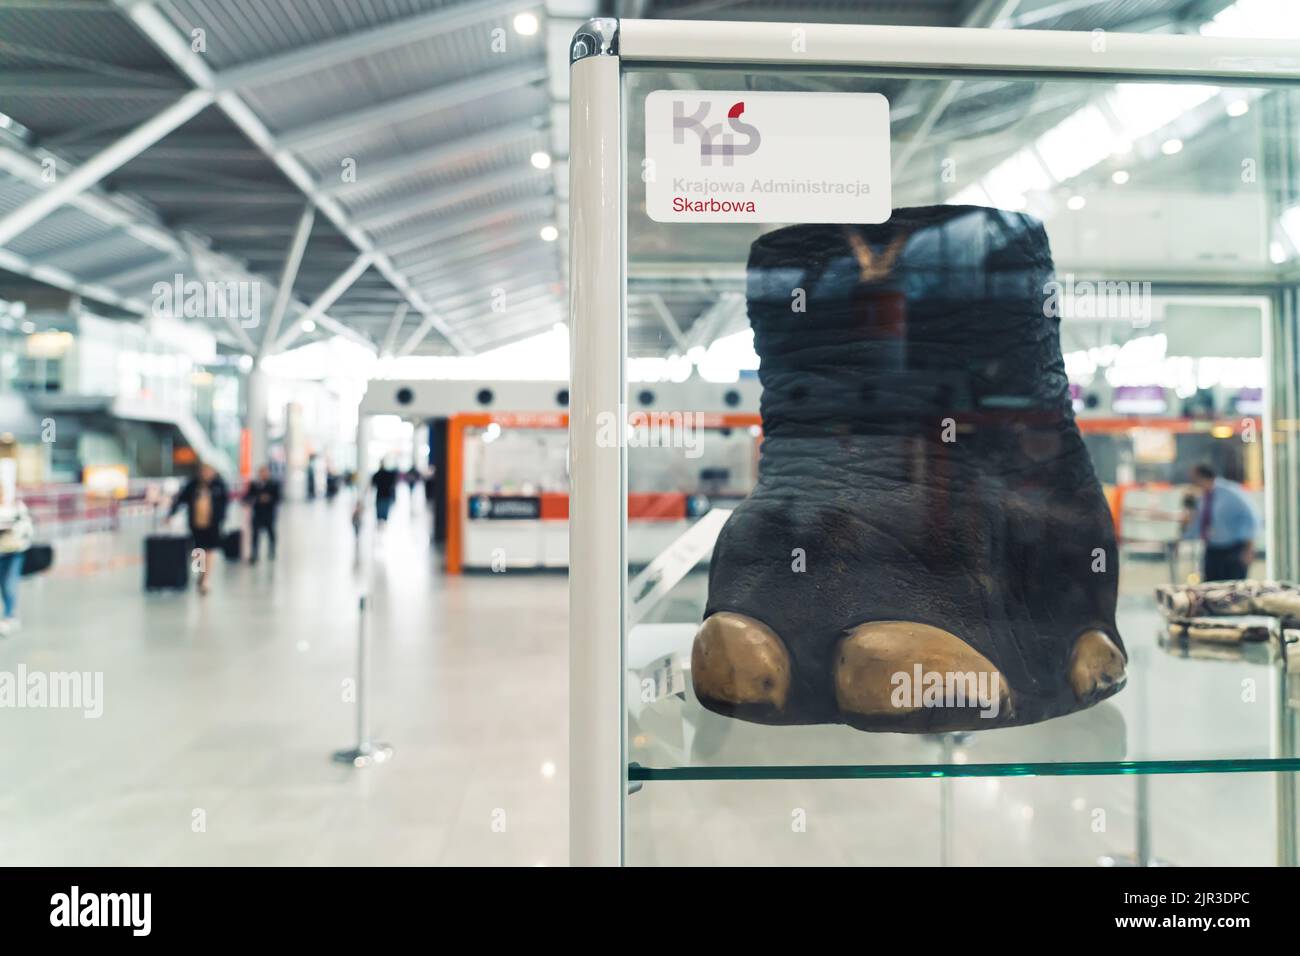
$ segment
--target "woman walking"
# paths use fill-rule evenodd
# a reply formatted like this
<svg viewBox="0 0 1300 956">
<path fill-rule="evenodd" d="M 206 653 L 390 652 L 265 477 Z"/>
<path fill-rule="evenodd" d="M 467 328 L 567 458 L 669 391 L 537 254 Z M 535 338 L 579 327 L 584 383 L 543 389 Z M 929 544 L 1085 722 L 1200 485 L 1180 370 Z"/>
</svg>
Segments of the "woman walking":
<svg viewBox="0 0 1300 956">
<path fill-rule="evenodd" d="M 0 600 L 4 614 L 0 621 L 0 638 L 18 629 L 20 622 L 17 615 L 18 605 L 18 587 L 26 555 L 32 543 L 32 525 L 28 509 L 17 497 L 7 482 L 0 481 Z"/>
</svg>

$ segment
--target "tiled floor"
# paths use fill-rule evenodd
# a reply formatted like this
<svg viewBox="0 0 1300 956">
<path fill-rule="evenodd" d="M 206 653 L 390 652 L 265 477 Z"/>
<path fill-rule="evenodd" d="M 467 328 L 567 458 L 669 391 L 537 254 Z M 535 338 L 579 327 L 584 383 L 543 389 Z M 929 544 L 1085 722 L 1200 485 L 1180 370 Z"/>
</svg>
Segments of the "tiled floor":
<svg viewBox="0 0 1300 956">
<path fill-rule="evenodd" d="M 78 573 L 47 576 L 24 586 L 23 631 L 0 642 L 0 670 L 103 671 L 105 704 L 98 721 L 70 711 L 0 709 L 0 861 L 8 863 L 478 863 L 563 864 L 567 855 L 565 579 L 527 574 L 443 579 L 430 562 L 426 514 L 403 510 L 356 567 L 347 500 L 286 507 L 278 562 L 216 568 L 212 594 L 143 594 L 140 565 L 108 560 L 114 554 L 138 554 L 135 535 L 60 546 L 60 564 L 82 566 Z M 344 700 L 344 682 L 354 676 L 359 594 L 369 578 L 373 733 L 397 748 L 392 763 L 362 771 L 331 763 L 331 752 L 354 743 L 355 705 Z"/>
<path fill-rule="evenodd" d="M 0 670 L 99 671 L 104 675 L 104 714 L 95 721 L 74 711 L 0 709 L 0 862 L 16 864 L 332 864 L 564 864 L 567 853 L 567 584 L 562 576 L 513 573 L 444 578 L 430 557 L 426 514 L 401 502 L 391 527 L 355 556 L 347 500 L 289 505 L 282 518 L 282 552 L 275 565 L 217 567 L 212 595 L 142 593 L 138 535 L 127 532 L 60 546 L 59 571 L 24 584 L 24 631 L 0 641 Z M 998 779 L 649 783 L 628 798 L 627 859 L 632 863 L 1085 864 L 1135 848 L 1137 788 L 1134 777 L 1010 777 Z M 1022 759 L 1099 759 L 1128 756 L 1267 755 L 1271 725 L 1269 668 L 1245 663 L 1179 660 L 1155 647 L 1145 580 L 1124 603 L 1122 626 L 1137 655 L 1132 685 L 1110 705 L 1034 728 L 980 733 L 964 749 L 968 762 Z M 648 713 L 639 757 L 655 765 L 787 762 L 918 762 L 936 759 L 939 744 L 924 738 L 861 734 L 842 728 L 767 728 L 727 721 L 670 701 L 666 713 Z M 1155 776 L 1145 798 L 1155 854 L 1176 863 L 1267 864 L 1275 859 L 1275 778 L 1271 774 Z M 356 707 L 344 697 L 354 672 L 359 594 L 368 588 L 373 655 L 372 710 L 375 736 L 396 746 L 392 763 L 362 771 L 331 763 L 330 752 L 351 744 Z M 688 579 L 678 596 L 686 607 L 703 578 Z M 1242 700 L 1247 681 L 1261 684 L 1255 701 Z"/>
</svg>

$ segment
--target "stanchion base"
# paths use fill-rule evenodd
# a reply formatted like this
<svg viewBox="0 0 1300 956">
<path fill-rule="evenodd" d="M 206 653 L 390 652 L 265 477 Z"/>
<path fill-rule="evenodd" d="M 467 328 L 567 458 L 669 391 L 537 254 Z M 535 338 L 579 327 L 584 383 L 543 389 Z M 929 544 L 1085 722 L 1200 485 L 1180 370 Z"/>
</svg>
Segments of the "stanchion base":
<svg viewBox="0 0 1300 956">
<path fill-rule="evenodd" d="M 392 758 L 393 752 L 392 746 L 384 743 L 372 743 L 368 747 L 337 751 L 331 756 L 335 762 L 349 764 L 358 768 L 365 768 L 372 765 L 386 762 Z"/>
</svg>

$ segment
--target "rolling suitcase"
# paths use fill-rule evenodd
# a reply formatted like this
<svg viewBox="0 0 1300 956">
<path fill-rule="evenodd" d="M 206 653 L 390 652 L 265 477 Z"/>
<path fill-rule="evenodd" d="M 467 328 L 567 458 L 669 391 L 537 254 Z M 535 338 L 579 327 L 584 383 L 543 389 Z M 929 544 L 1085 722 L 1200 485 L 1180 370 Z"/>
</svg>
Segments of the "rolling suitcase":
<svg viewBox="0 0 1300 956">
<path fill-rule="evenodd" d="M 226 559 L 234 561 L 240 561 L 242 550 L 242 530 L 236 529 L 225 533 L 222 537 L 222 547 L 223 553 Z"/>
<path fill-rule="evenodd" d="M 23 566 L 21 571 L 22 577 L 43 572 L 52 565 L 54 555 L 52 546 L 44 543 L 33 543 L 25 553 Z"/>
<path fill-rule="evenodd" d="M 190 566 L 191 540 L 188 535 L 164 535 L 149 535 L 145 539 L 145 553 L 144 557 L 145 575 L 144 586 L 147 591 L 163 589 L 183 590 L 188 587 Z"/>
</svg>

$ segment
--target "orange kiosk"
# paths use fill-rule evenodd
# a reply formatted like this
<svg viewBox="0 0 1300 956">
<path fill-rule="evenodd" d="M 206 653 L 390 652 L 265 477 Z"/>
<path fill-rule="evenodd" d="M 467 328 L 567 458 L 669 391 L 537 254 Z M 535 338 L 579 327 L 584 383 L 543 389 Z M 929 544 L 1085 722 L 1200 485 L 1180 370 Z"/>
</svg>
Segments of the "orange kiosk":
<svg viewBox="0 0 1300 956">
<path fill-rule="evenodd" d="M 365 419 L 378 414 L 398 415 L 418 423 L 430 420 L 445 421 L 445 441 L 440 442 L 445 523 L 445 568 L 448 573 L 526 569 L 564 569 L 568 567 L 567 386 L 564 382 L 451 382 L 372 380 L 362 401 L 358 448 L 365 448 Z M 710 508 L 745 497 L 756 479 L 759 440 L 758 383 L 750 379 L 735 383 L 661 383 L 633 386 L 626 430 L 622 434 L 637 467 L 629 467 L 630 563 L 648 563 Z M 688 426 L 693 448 L 673 447 L 671 427 Z M 359 474 L 373 470 L 373 463 L 359 462 Z"/>
</svg>

